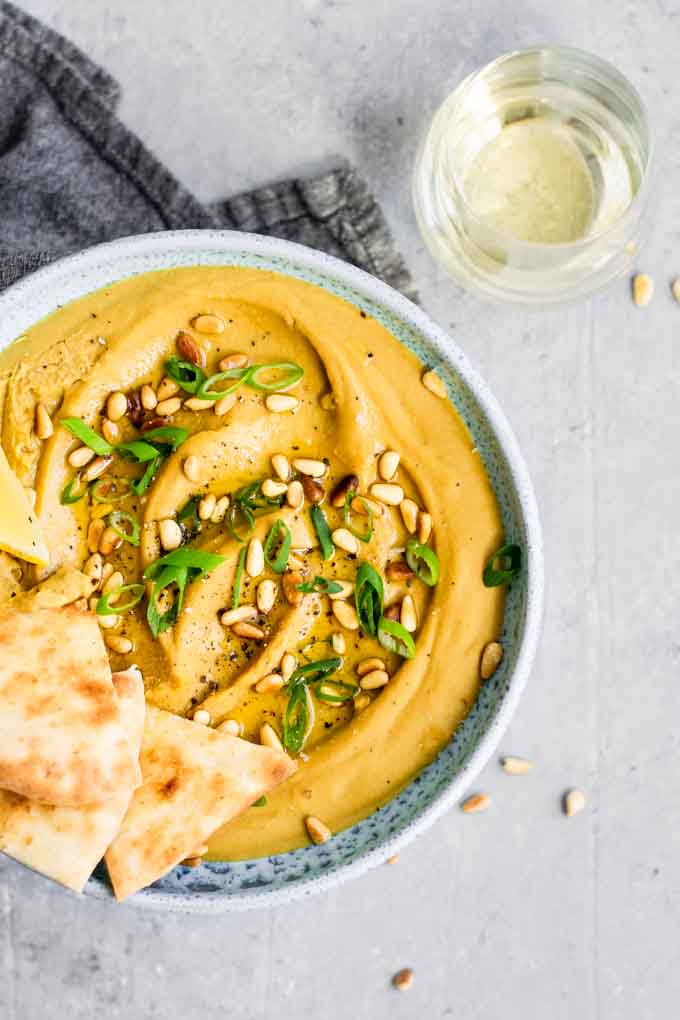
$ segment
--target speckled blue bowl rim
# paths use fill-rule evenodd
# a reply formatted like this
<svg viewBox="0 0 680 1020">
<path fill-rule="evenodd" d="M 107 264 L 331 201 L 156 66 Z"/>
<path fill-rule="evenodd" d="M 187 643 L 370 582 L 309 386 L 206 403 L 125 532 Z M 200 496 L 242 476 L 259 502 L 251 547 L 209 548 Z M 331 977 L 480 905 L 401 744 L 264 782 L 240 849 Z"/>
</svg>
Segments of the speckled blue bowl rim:
<svg viewBox="0 0 680 1020">
<path fill-rule="evenodd" d="M 532 483 L 515 438 L 496 399 L 453 340 L 417 306 L 380 280 L 334 257 L 291 242 L 242 232 L 200 230 L 163 232 L 119 239 L 59 260 L 27 276 L 0 294 L 0 349 L 58 306 L 119 280 L 153 270 L 192 265 L 244 266 L 277 271 L 321 286 L 372 315 L 443 378 L 453 402 L 471 432 L 495 490 L 508 540 L 520 543 L 526 551 L 524 573 L 508 590 L 502 639 L 506 654 L 502 665 L 492 680 L 483 685 L 469 715 L 439 756 L 384 807 L 323 845 L 244 862 L 205 862 L 196 869 L 180 868 L 130 899 L 130 905 L 163 910 L 212 913 L 276 905 L 319 892 L 367 871 L 401 849 L 457 803 L 497 747 L 517 705 L 532 666 L 540 631 L 544 585 L 542 535 Z M 113 896 L 102 865 L 85 888 L 86 895 L 109 899 Z"/>
</svg>

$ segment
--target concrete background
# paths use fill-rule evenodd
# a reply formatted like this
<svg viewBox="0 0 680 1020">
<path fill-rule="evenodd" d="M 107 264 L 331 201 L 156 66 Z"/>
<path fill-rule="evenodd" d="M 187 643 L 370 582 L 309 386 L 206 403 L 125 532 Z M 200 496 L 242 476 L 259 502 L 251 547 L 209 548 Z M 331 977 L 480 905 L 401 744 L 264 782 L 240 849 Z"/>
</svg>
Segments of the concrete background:
<svg viewBox="0 0 680 1020">
<path fill-rule="evenodd" d="M 680 996 L 680 802 L 677 795 L 680 556 L 676 524 L 680 493 L 677 440 L 680 424 L 680 309 L 669 296 L 668 281 L 680 272 L 680 107 L 677 88 L 680 18 L 678 0 L 572 0 L 568 3 L 441 0 L 261 0 L 260 4 L 209 0 L 30 0 L 24 6 L 70 37 L 124 84 L 123 118 L 202 199 L 214 198 L 346 156 L 360 167 L 379 197 L 412 268 L 426 309 L 451 331 L 492 385 L 516 430 L 535 480 L 545 530 L 549 587 L 544 638 L 533 679 L 501 750 L 528 756 L 537 764 L 530 777 L 508 777 L 492 763 L 477 784 L 494 798 L 487 814 L 467 817 L 454 810 L 399 860 L 320 898 L 267 912 L 209 918 L 144 913 L 69 896 L 4 859 L 0 864 L 0 1015 L 5 1020 L 88 1020 L 98 1017 L 258 1020 L 279 1017 L 373 1020 L 427 1017 L 464 1020 L 663 1020 L 677 1016 Z M 624 280 L 590 302 L 537 314 L 483 305 L 453 285 L 424 252 L 409 205 L 408 182 L 417 140 L 435 104 L 464 72 L 505 50 L 538 41 L 556 41 L 586 47 L 615 62 L 638 86 L 654 111 L 660 143 L 657 222 L 643 265 L 658 283 L 655 300 L 644 312 L 634 309 Z M 560 815 L 560 794 L 573 783 L 587 792 L 587 812 L 570 821 Z M 391 990 L 389 977 L 402 966 L 413 966 L 416 980 L 408 994 Z"/>
</svg>

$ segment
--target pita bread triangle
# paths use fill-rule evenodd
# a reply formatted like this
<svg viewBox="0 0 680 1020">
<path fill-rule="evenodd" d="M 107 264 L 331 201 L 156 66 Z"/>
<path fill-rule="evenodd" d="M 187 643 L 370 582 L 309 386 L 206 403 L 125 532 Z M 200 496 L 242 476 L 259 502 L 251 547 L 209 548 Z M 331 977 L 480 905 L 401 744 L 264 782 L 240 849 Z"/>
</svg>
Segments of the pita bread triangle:
<svg viewBox="0 0 680 1020">
<path fill-rule="evenodd" d="M 296 771 L 296 765 L 285 753 L 240 739 L 148 705 L 140 761 L 144 782 L 135 792 L 118 834 L 106 854 L 105 858 L 116 898 L 122 900 L 162 877 L 194 852 L 218 828 L 239 814 Z"/>
</svg>

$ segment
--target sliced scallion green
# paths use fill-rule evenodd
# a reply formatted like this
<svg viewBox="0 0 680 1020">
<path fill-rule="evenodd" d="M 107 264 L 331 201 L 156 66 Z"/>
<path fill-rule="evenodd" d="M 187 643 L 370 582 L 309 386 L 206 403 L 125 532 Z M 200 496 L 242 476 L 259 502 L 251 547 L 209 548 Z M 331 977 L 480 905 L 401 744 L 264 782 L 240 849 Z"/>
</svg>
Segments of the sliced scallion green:
<svg viewBox="0 0 680 1020">
<path fill-rule="evenodd" d="M 333 704 L 340 704 L 352 699 L 359 689 L 357 685 L 344 682 L 332 679 L 322 679 L 316 683 L 315 690 L 316 697 L 321 701 Z"/>
<path fill-rule="evenodd" d="M 408 565 L 414 572 L 419 579 L 429 586 L 434 586 L 438 582 L 440 574 L 440 560 L 434 551 L 414 538 L 409 538 L 406 547 L 406 558 Z"/>
<path fill-rule="evenodd" d="M 118 444 L 115 449 L 120 454 L 127 460 L 137 463 L 143 464 L 153 460 L 159 456 L 159 450 L 152 444 L 143 440 L 134 440 Z"/>
<path fill-rule="evenodd" d="M 183 360 L 174 356 L 165 361 L 165 370 L 168 376 L 182 388 L 187 392 L 195 394 L 202 383 L 205 379 L 205 372 L 198 366 L 189 361 Z"/>
<path fill-rule="evenodd" d="M 92 502 L 99 503 L 113 503 L 118 502 L 127 497 L 132 490 L 132 482 L 127 478 L 106 476 L 98 479 L 93 483 L 90 492 Z"/>
<path fill-rule="evenodd" d="M 351 533 L 353 535 L 362 542 L 367 543 L 372 539 L 374 532 L 374 516 L 373 511 L 367 501 L 357 496 L 355 490 L 351 490 L 346 493 L 343 509 L 343 521 L 345 525 Z M 365 530 L 360 529 L 355 526 L 352 515 L 352 509 L 351 504 L 354 499 L 361 500 L 366 512 L 368 523 Z"/>
<path fill-rule="evenodd" d="M 113 511 L 108 518 L 108 522 L 113 531 L 126 541 L 136 547 L 140 545 L 141 528 L 139 523 L 135 517 L 126 511 Z M 125 525 L 129 525 L 129 530 L 126 530 Z"/>
<path fill-rule="evenodd" d="M 77 417 L 67 417 L 60 420 L 60 424 L 67 428 L 80 442 L 87 446 L 100 456 L 105 456 L 110 455 L 113 451 L 113 447 L 101 436 Z"/>
<path fill-rule="evenodd" d="M 139 496 L 143 495 L 147 490 L 152 482 L 163 459 L 159 453 L 155 459 L 148 461 L 145 471 L 141 477 L 132 482 L 132 490 Z"/>
<path fill-rule="evenodd" d="M 415 643 L 410 633 L 397 621 L 381 617 L 378 624 L 377 631 L 378 641 L 383 647 L 405 658 L 412 659 L 416 653 Z"/>
<path fill-rule="evenodd" d="M 372 636 L 376 635 L 378 623 L 382 615 L 384 604 L 384 585 L 380 575 L 371 564 L 364 562 L 360 566 L 356 576 L 355 589 L 355 605 L 360 624 L 364 632 Z"/>
<path fill-rule="evenodd" d="M 498 549 L 488 560 L 483 571 L 483 582 L 486 587 L 494 587 L 503 585 L 508 583 L 519 574 L 522 564 L 522 551 L 520 546 L 515 544 L 506 544 Z"/>
<path fill-rule="evenodd" d="M 87 492 L 87 484 L 79 475 L 75 475 L 65 486 L 60 496 L 60 502 L 64 505 L 71 505 L 81 500 Z"/>
<path fill-rule="evenodd" d="M 334 545 L 332 541 L 330 529 L 325 514 L 319 505 L 313 505 L 310 510 L 310 517 L 316 533 L 319 540 L 322 560 L 329 560 L 334 554 Z"/>
<path fill-rule="evenodd" d="M 287 564 L 292 541 L 291 531 L 283 520 L 277 519 L 272 526 L 265 539 L 263 546 L 265 562 L 270 569 L 276 573 L 283 573 Z"/>
<path fill-rule="evenodd" d="M 98 615 L 121 614 L 133 608 L 141 601 L 144 596 L 145 588 L 144 584 L 138 583 L 133 583 L 120 586 L 106 593 L 99 598 L 96 607 L 96 612 Z M 111 599 L 118 599 L 123 593 L 128 591 L 132 592 L 131 597 L 127 601 L 122 604 L 118 603 L 111 605 Z"/>
<path fill-rule="evenodd" d="M 314 709 L 310 693 L 306 684 L 298 684 L 292 688 L 283 716 L 283 746 L 292 753 L 298 753 L 302 748 L 312 728 L 314 716 Z"/>
<path fill-rule="evenodd" d="M 244 545 L 239 552 L 232 590 L 232 609 L 236 609 L 240 603 L 241 589 L 242 581 L 245 565 L 247 549 Z"/>
<path fill-rule="evenodd" d="M 203 380 L 196 390 L 196 396 L 200 399 L 216 401 L 233 392 L 245 381 L 250 370 L 249 368 L 238 368 L 216 373 Z M 231 385 L 217 390 L 211 388 L 226 379 L 234 380 Z"/>
<path fill-rule="evenodd" d="M 336 581 L 324 578 L 316 575 L 312 581 L 304 582 L 297 585 L 297 589 L 305 593 L 317 592 L 321 594 L 333 594 L 342 591 L 342 585 Z"/>
<path fill-rule="evenodd" d="M 250 366 L 247 377 L 243 381 L 250 387 L 257 390 L 269 392 L 282 392 L 291 389 L 300 381 L 304 374 L 304 369 L 299 365 L 292 362 L 282 361 Z M 272 379 L 263 379 L 264 374 L 272 372 L 283 373 Z"/>
</svg>

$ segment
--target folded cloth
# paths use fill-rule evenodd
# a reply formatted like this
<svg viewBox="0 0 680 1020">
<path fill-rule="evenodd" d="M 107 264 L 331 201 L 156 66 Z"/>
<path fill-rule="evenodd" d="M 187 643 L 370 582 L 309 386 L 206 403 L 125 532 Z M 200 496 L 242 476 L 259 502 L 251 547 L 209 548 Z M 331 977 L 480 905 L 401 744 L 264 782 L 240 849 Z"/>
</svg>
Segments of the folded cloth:
<svg viewBox="0 0 680 1020">
<path fill-rule="evenodd" d="M 115 115 L 121 91 L 113 78 L 62 37 L 9 2 L 0 1 L 0 289 L 46 262 L 96 243 L 127 235 L 167 229 L 200 228 L 229 228 L 279 236 L 316 248 L 350 261 L 413 297 L 411 278 L 392 239 L 379 206 L 356 171 L 346 166 L 316 177 L 285 181 L 206 206 L 198 201 Z"/>
</svg>

